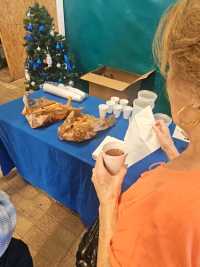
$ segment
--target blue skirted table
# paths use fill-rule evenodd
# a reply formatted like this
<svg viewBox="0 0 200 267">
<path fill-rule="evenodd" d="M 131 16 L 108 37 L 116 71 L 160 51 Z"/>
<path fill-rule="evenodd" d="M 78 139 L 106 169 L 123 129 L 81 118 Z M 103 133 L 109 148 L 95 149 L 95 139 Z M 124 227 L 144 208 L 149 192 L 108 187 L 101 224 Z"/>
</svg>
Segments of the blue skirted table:
<svg viewBox="0 0 200 267">
<path fill-rule="evenodd" d="M 23 106 L 22 98 L 16 100 L 0 106 L 0 164 L 3 174 L 7 175 L 13 167 L 16 167 L 21 176 L 34 186 L 41 189 L 61 203 L 79 214 L 81 219 L 86 226 L 90 226 L 94 221 L 98 213 L 98 201 L 91 179 L 92 169 L 95 163 L 92 158 L 92 153 L 103 140 L 108 135 L 121 139 L 123 139 L 129 123 L 121 117 L 115 126 L 101 133 L 95 139 L 82 143 L 76 143 L 60 141 L 57 136 L 57 128 L 62 122 L 55 123 L 49 127 L 37 129 L 31 129 L 25 118 L 21 113 Z M 128 172 L 123 184 L 123 190 L 126 190 L 139 178 L 140 174 L 147 170 L 153 163 L 167 160 L 165 154 L 159 150 L 129 168 Z M 74 106 L 80 106 L 84 108 L 85 112 L 93 115 L 98 116 L 98 105 L 104 101 L 94 97 L 90 97 L 80 104 L 74 103 Z M 34 93 L 34 97 L 46 97 L 64 103 L 64 99 L 39 91 Z M 176 140 L 176 145 L 180 151 L 186 148 L 186 144 Z"/>
</svg>

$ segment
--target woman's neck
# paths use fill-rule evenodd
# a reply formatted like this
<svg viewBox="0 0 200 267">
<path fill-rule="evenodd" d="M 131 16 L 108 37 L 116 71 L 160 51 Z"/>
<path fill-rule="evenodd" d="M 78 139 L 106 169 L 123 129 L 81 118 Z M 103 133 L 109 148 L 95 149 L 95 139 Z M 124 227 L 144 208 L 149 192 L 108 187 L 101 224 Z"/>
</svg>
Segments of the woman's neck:
<svg viewBox="0 0 200 267">
<path fill-rule="evenodd" d="M 181 170 L 196 170 L 200 171 L 200 126 L 198 126 L 199 130 L 195 129 L 195 133 L 192 133 L 190 136 L 190 142 L 188 148 L 182 153 L 181 153 L 179 157 L 168 163 L 168 167 L 172 169 Z"/>
</svg>

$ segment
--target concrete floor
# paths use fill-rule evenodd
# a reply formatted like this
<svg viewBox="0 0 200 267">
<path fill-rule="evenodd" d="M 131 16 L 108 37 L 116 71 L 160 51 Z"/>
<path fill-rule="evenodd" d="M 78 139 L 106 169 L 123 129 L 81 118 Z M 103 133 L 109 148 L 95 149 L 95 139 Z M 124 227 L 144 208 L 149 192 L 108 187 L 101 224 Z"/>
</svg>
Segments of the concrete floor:
<svg viewBox="0 0 200 267">
<path fill-rule="evenodd" d="M 84 230 L 84 227 L 77 215 L 72 213 L 70 210 L 57 203 L 46 195 L 46 194 L 28 184 L 18 173 L 14 171 L 7 177 L 0 177 L 0 189 L 3 190 L 9 194 L 17 210 L 17 224 L 15 233 L 15 237 L 19 238 L 25 241 L 29 247 L 34 260 L 34 267 L 75 267 L 75 254 L 80 237 Z M 24 91 L 24 79 L 10 83 L 0 82 L 0 104 L 2 104 L 23 95 Z"/>
</svg>

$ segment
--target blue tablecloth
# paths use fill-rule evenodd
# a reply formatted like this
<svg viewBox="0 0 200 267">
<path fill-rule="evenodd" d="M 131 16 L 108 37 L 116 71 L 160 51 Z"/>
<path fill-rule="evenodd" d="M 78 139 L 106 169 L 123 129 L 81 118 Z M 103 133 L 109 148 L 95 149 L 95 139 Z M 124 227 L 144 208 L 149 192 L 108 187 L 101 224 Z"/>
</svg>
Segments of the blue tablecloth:
<svg viewBox="0 0 200 267">
<path fill-rule="evenodd" d="M 91 182 L 91 175 L 94 164 L 91 154 L 107 135 L 123 139 L 128 126 L 128 122 L 121 118 L 114 127 L 99 134 L 95 139 L 79 144 L 60 141 L 57 137 L 57 128 L 62 122 L 56 123 L 48 127 L 39 129 L 31 129 L 26 120 L 21 114 L 23 107 L 22 98 L 0 106 L 0 165 L 4 175 L 8 174 L 14 166 L 24 178 L 33 185 L 45 191 L 51 196 L 66 206 L 77 212 L 80 216 L 84 224 L 88 226 L 92 224 L 96 217 L 98 212 L 98 200 L 93 186 Z M 147 170 L 152 163 L 163 161 L 167 160 L 165 155 L 160 149 L 129 169 L 123 185 L 123 190 L 125 190 L 137 180 L 141 173 Z M 80 104 L 87 113 L 98 116 L 98 104 L 102 103 L 103 101 L 94 97 L 90 97 Z M 62 102 L 66 101 L 58 97 L 39 91 L 34 93 L 34 97 L 39 97 L 44 96 Z M 183 142 L 175 141 L 179 150 L 183 150 L 186 146 Z M 74 103 L 75 107 L 80 105 Z"/>
</svg>

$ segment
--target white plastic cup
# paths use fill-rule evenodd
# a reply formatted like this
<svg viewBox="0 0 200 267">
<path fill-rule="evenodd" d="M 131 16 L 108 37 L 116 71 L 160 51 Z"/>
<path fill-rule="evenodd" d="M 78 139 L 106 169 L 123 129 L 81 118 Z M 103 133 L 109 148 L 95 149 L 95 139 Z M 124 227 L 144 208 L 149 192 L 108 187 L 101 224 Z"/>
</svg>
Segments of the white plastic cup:
<svg viewBox="0 0 200 267">
<path fill-rule="evenodd" d="M 116 104 L 119 104 L 120 98 L 115 96 L 113 96 L 113 98 L 112 96 L 110 100 Z"/>
<path fill-rule="evenodd" d="M 113 175 L 117 174 L 118 173 L 125 162 L 126 157 L 127 153 L 126 152 L 125 145 L 122 143 L 115 141 L 117 142 L 110 142 L 106 144 L 103 148 L 103 157 L 104 163 L 108 171 Z M 111 155 L 107 154 L 108 151 L 114 149 L 118 149 L 124 153 L 121 155 Z"/>
<path fill-rule="evenodd" d="M 154 114 L 155 121 L 156 120 L 163 120 L 168 128 L 172 122 L 172 118 L 166 114 L 161 113 L 158 113 Z"/>
<path fill-rule="evenodd" d="M 120 105 L 125 106 L 127 106 L 129 102 L 128 99 L 121 99 L 120 101 Z"/>
<path fill-rule="evenodd" d="M 123 110 L 123 118 L 125 119 L 129 119 L 129 118 L 131 115 L 133 108 L 130 106 L 125 106 Z"/>
<path fill-rule="evenodd" d="M 158 97 L 158 95 L 154 92 L 147 90 L 140 90 L 138 93 L 138 98 L 141 99 L 145 98 L 145 99 L 153 101 L 155 103 Z"/>
<path fill-rule="evenodd" d="M 113 107 L 113 113 L 115 117 L 115 118 L 119 118 L 121 114 L 123 107 L 121 105 L 117 104 L 116 103 Z"/>
<path fill-rule="evenodd" d="M 115 105 L 115 102 L 114 102 L 110 100 L 109 99 L 106 103 L 108 107 L 108 113 L 111 114 L 112 114 L 114 105 Z"/>
<path fill-rule="evenodd" d="M 99 107 L 99 116 L 101 119 L 105 119 L 106 115 L 108 111 L 108 105 L 104 104 L 100 104 Z"/>
<path fill-rule="evenodd" d="M 142 98 L 140 99 L 138 98 L 134 100 L 133 103 L 133 107 L 137 109 L 139 110 L 137 111 L 140 111 L 148 106 L 150 106 L 153 110 L 155 106 L 155 105 L 153 101 L 152 100 L 142 99 Z"/>
</svg>

